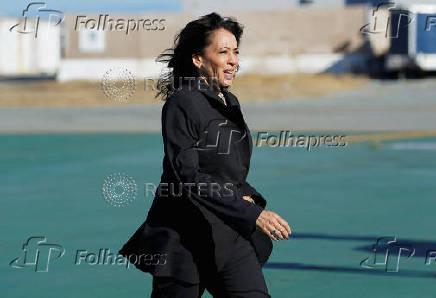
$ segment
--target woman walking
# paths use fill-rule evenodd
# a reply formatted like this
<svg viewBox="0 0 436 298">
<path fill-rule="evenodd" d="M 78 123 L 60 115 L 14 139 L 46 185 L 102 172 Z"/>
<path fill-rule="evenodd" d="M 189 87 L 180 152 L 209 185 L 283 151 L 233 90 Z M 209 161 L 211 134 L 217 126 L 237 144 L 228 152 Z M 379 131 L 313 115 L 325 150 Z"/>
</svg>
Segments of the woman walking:
<svg viewBox="0 0 436 298">
<path fill-rule="evenodd" d="M 275 213 L 267 210 L 265 198 L 246 181 L 249 169 L 252 147 L 251 135 L 243 117 L 237 98 L 228 90 L 239 67 L 238 61 L 239 45 L 243 30 L 241 25 L 233 18 L 224 18 L 213 12 L 187 24 L 176 37 L 173 48 L 159 56 L 158 61 L 166 63 L 170 71 L 159 79 L 159 94 L 165 101 L 162 111 L 162 133 L 165 153 L 161 180 L 152 205 L 145 221 L 119 252 L 139 269 L 153 275 L 153 298 L 164 297 L 200 298 L 206 288 L 214 297 L 270 297 L 261 268 L 272 251 L 272 240 L 287 239 L 292 234 L 288 223 Z"/>
</svg>

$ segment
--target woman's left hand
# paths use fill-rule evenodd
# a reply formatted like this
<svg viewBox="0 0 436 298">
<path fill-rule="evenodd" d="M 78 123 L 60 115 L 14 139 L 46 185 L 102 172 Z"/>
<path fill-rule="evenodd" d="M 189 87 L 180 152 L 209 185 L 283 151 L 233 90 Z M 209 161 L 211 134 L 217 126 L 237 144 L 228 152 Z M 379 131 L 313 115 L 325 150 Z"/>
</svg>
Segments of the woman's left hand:
<svg viewBox="0 0 436 298">
<path fill-rule="evenodd" d="M 241 197 L 245 200 L 246 200 L 254 204 L 255 204 L 255 201 L 250 197 L 252 196 L 245 196 Z"/>
</svg>

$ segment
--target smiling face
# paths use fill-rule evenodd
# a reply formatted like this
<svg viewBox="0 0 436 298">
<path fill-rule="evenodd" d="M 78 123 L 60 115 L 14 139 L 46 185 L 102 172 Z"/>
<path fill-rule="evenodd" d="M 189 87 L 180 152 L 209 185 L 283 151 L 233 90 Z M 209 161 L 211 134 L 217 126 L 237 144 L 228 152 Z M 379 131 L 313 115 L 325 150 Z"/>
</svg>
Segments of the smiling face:
<svg viewBox="0 0 436 298">
<path fill-rule="evenodd" d="M 203 55 L 193 55 L 192 58 L 194 65 L 200 68 L 200 72 L 209 78 L 217 78 L 220 87 L 228 87 L 232 85 L 232 82 L 238 67 L 238 60 L 239 50 L 236 38 L 230 31 L 222 28 L 213 31 L 209 36 L 209 45 L 204 50 Z"/>
</svg>

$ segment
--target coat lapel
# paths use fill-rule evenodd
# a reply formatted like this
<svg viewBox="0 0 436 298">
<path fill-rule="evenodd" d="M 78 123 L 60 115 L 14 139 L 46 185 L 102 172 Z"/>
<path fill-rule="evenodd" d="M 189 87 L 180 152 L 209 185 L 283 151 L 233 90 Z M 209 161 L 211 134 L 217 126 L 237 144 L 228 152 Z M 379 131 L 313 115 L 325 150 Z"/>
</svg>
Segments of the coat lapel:
<svg viewBox="0 0 436 298">
<path fill-rule="evenodd" d="M 237 115 L 240 119 L 243 126 L 247 135 L 248 142 L 249 148 L 249 156 L 251 156 L 252 152 L 252 140 L 251 136 L 250 131 L 245 121 L 242 113 L 237 99 L 235 95 L 234 95 L 230 92 L 226 90 L 223 92 L 225 96 L 227 101 L 230 102 L 231 105 Z"/>
</svg>

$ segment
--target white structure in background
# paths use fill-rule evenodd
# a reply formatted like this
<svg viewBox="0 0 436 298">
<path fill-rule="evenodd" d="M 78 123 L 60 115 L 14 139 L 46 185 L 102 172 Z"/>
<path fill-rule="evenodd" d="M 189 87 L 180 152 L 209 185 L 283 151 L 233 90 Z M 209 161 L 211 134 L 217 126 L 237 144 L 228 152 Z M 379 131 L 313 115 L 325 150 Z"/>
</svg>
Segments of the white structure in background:
<svg viewBox="0 0 436 298">
<path fill-rule="evenodd" d="M 81 80 L 79 79 L 94 80 L 101 80 L 104 73 L 113 69 L 121 66 L 125 69 L 129 70 L 137 79 L 152 78 L 158 77 L 163 70 L 162 64 L 155 62 L 155 57 L 128 57 L 129 53 L 134 52 L 137 48 L 127 45 L 123 51 L 126 55 L 126 57 L 114 55 L 112 51 L 115 42 L 123 46 L 123 34 L 121 38 L 115 41 L 109 38 L 110 32 L 99 30 L 81 30 L 77 32 L 77 45 L 78 57 L 63 57 L 57 78 L 60 81 Z M 71 38 L 71 34 L 67 36 Z"/>
<path fill-rule="evenodd" d="M 391 1 L 396 3 L 397 4 L 405 6 L 408 5 L 425 4 L 435 4 L 435 0 L 397 0 L 395 1 L 391 0 Z"/>
<path fill-rule="evenodd" d="M 387 71 L 394 72 L 400 72 L 410 70 L 436 71 L 436 5 L 422 4 L 416 4 L 408 6 L 403 6 L 400 8 L 404 9 L 404 14 L 396 17 L 396 21 L 394 24 L 394 11 L 391 12 L 391 28 L 398 28 L 397 32 L 391 34 L 392 36 L 397 35 L 396 38 L 390 38 L 390 47 L 386 58 L 385 67 Z"/>
<path fill-rule="evenodd" d="M 165 70 L 161 64 L 155 62 L 155 58 L 143 58 L 139 59 L 123 58 L 102 58 L 100 59 L 76 58 L 74 59 L 63 59 L 61 65 L 57 78 L 60 81 L 83 80 L 101 80 L 105 73 L 121 66 L 133 74 L 136 79 L 141 80 L 148 78 L 155 78 L 159 76 L 161 72 Z"/>
<path fill-rule="evenodd" d="M 348 55 L 332 53 L 314 53 L 312 54 L 301 54 L 290 56 L 288 55 L 260 57 L 256 56 L 248 56 L 240 58 L 240 64 L 241 68 L 239 74 L 259 73 L 264 74 L 277 74 L 300 73 L 320 73 L 328 71 L 339 73 L 346 73 L 355 71 L 361 69 L 365 69 L 366 57 L 359 54 L 353 55 Z"/>
<path fill-rule="evenodd" d="M 112 70 L 121 67 L 131 73 L 136 79 L 141 80 L 158 77 L 162 71 L 163 65 L 155 62 L 156 57 L 165 49 L 171 46 L 172 41 L 177 31 L 193 17 L 180 13 L 155 13 L 139 12 L 131 15 L 105 14 L 81 16 L 66 14 L 63 24 L 63 51 L 61 64 L 57 77 L 58 81 L 83 80 L 101 80 L 104 75 Z M 131 29 L 128 35 L 124 26 L 112 26 L 111 24 L 122 23 L 123 20 L 141 21 L 142 26 L 137 26 L 136 30 Z M 162 20 L 158 27 L 163 29 L 149 29 L 145 20 Z M 92 28 L 84 26 L 88 20 L 95 20 L 96 25 Z"/>
<path fill-rule="evenodd" d="M 344 6 L 344 0 L 275 0 L 271 1 L 257 0 L 241 0 L 237 1 L 231 0 L 223 0 L 219 1 L 213 0 L 182 0 L 182 7 L 183 11 L 193 13 L 198 16 L 202 14 L 209 13 L 213 11 L 219 12 L 244 11 L 254 11 L 258 10 L 263 11 L 282 10 L 280 11 L 304 7 L 311 8 L 338 8 Z"/>
<path fill-rule="evenodd" d="M 0 76 L 32 76 L 45 75 L 54 76 L 58 71 L 60 65 L 61 55 L 61 35 L 60 26 L 52 26 L 49 21 L 40 20 L 36 37 L 34 32 L 30 33 L 20 33 L 19 27 L 12 28 L 21 22 L 19 18 L 0 18 Z"/>
<path fill-rule="evenodd" d="M 176 33 L 195 17 L 192 12 L 156 14 L 140 13 L 133 15 L 109 15 L 110 20 L 133 20 L 164 20 L 165 30 L 149 30 L 143 28 L 127 34 L 122 30 L 103 29 L 98 27 L 92 30 L 77 25 L 78 15 L 66 15 L 62 24 L 49 26 L 49 22 L 44 25 L 42 18 L 37 38 L 32 34 L 25 34 L 18 32 L 24 30 L 10 30 L 19 21 L 15 19 L 4 19 L 0 21 L 0 75 L 9 76 L 39 75 L 43 74 L 54 75 L 61 81 L 86 79 L 99 80 L 113 68 L 122 66 L 130 72 L 138 79 L 157 77 L 163 70 L 163 65 L 155 62 L 155 58 L 165 49 L 171 46 Z M 278 9 L 282 6 L 271 8 L 276 10 L 235 11 L 226 15 L 233 15 L 245 26 L 243 41 L 241 45 L 241 73 L 314 73 L 327 71 L 336 72 L 356 72 L 365 67 L 367 57 L 366 42 L 359 30 L 365 24 L 367 9 L 366 5 L 355 5 L 347 7 L 320 8 L 319 0 L 313 2 L 294 9 Z M 87 19 L 99 20 L 101 16 L 95 15 L 86 15 Z M 327 1 L 338 4 L 343 1 Z M 285 1 L 276 1 L 285 5 Z"/>
<path fill-rule="evenodd" d="M 359 72 L 366 68 L 367 52 L 364 47 L 366 42 L 359 30 L 365 24 L 367 8 L 364 4 L 351 7 L 338 7 L 327 10 L 319 8 L 314 9 L 298 8 L 286 10 L 260 11 L 236 11 L 232 14 L 245 26 L 243 41 L 241 45 L 241 73 L 303 73 L 336 72 Z M 64 26 L 65 31 L 64 48 L 61 65 L 57 78 L 61 81 L 75 80 L 79 79 L 100 80 L 110 69 L 121 66 L 128 70 L 138 79 L 155 78 L 164 70 L 164 65 L 155 62 L 155 58 L 165 49 L 171 46 L 176 33 L 195 17 L 192 13 L 185 13 L 154 15 L 140 15 L 124 16 L 125 19 L 136 18 L 165 19 L 165 30 L 159 31 L 138 30 L 127 35 L 123 32 L 81 28 L 75 30 L 78 16 L 66 15 Z M 118 19 L 124 17 L 113 15 L 109 18 Z M 99 19 L 99 16 L 87 16 L 88 18 Z"/>
<path fill-rule="evenodd" d="M 346 5 L 345 0 L 274 0 L 270 1 L 258 0 L 224 0 L 220 1 L 212 0 L 182 0 L 182 10 L 187 13 L 191 13 L 197 17 L 213 12 L 217 12 L 223 16 L 230 16 L 234 17 L 245 26 L 242 46 L 247 45 L 246 37 L 259 36 L 258 44 L 263 43 L 266 47 L 259 51 L 241 55 L 241 68 L 240 73 L 265 73 L 269 74 L 286 73 L 317 73 L 326 71 L 341 72 L 349 72 L 359 69 L 364 69 L 367 58 L 363 53 L 349 54 L 332 51 L 333 45 L 338 36 L 344 36 L 344 42 L 349 41 L 354 45 L 359 36 L 359 28 L 347 27 L 350 23 L 350 17 L 346 15 Z M 308 42 L 307 35 L 329 37 L 331 42 L 326 41 L 323 45 Z M 288 19 L 296 19 L 297 15 L 306 15 L 307 19 L 299 18 L 298 22 L 287 21 L 283 19 L 274 18 L 274 12 L 288 13 Z M 362 18 L 354 13 L 354 24 L 362 26 L 365 20 L 362 14 Z M 300 51 L 296 49 L 295 43 L 299 43 L 303 40 Z M 366 5 L 361 3 L 356 10 L 364 10 Z M 271 14 L 271 18 L 265 18 L 259 14 Z M 325 19 L 326 23 L 320 23 L 320 19 Z M 255 19 L 258 13 L 260 18 Z M 264 35 L 269 31 L 269 36 Z M 292 37 L 297 37 L 295 41 Z M 335 14 L 338 18 L 334 19 Z M 255 43 L 251 42 L 250 46 Z M 287 43 L 287 47 L 283 45 Z"/>
<path fill-rule="evenodd" d="M 105 51 L 106 47 L 105 36 L 106 36 L 105 31 L 91 30 L 81 30 L 83 31 L 79 31 L 79 50 L 84 53 L 102 53 Z"/>
</svg>

